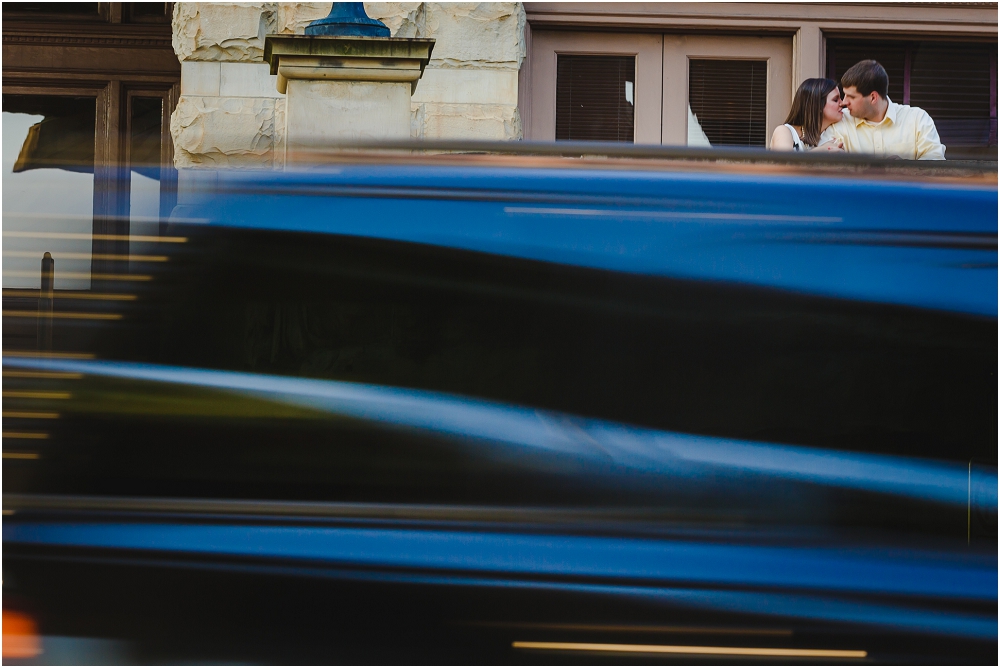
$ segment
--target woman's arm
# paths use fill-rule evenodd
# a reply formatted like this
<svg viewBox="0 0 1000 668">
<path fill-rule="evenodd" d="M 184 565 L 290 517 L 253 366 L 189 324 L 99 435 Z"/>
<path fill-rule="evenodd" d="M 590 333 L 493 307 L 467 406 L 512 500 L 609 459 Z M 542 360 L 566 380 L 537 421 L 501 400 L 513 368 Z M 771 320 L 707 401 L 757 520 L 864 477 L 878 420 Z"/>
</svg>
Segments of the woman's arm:
<svg viewBox="0 0 1000 668">
<path fill-rule="evenodd" d="M 815 147 L 808 149 L 808 150 L 814 151 L 845 152 L 843 141 L 835 137 L 834 138 L 822 143 Z"/>
<path fill-rule="evenodd" d="M 794 143 L 791 135 L 791 131 L 783 125 L 777 127 L 773 132 L 770 144 L 770 150 L 777 150 L 790 151 L 794 150 Z"/>
</svg>

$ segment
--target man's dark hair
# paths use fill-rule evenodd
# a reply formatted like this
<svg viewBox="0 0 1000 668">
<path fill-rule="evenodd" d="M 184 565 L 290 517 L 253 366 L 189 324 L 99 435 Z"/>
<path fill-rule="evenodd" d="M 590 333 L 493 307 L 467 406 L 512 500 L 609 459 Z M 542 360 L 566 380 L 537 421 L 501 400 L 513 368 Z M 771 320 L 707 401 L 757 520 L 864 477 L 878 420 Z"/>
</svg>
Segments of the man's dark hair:
<svg viewBox="0 0 1000 668">
<path fill-rule="evenodd" d="M 888 85 L 888 76 L 883 66 L 874 60 L 862 60 L 851 67 L 841 76 L 841 84 L 842 88 L 853 87 L 860 93 L 865 96 L 869 95 L 872 91 L 877 92 L 883 99 L 887 99 Z"/>
</svg>

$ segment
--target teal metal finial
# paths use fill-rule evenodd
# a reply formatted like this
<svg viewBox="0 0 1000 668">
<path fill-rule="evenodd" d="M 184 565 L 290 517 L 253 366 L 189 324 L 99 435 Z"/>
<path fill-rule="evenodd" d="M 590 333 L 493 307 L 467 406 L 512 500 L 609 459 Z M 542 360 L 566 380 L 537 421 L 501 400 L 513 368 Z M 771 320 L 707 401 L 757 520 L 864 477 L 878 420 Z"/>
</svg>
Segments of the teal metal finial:
<svg viewBox="0 0 1000 668">
<path fill-rule="evenodd" d="M 390 37 L 390 29 L 380 21 L 370 18 L 366 13 L 363 2 L 333 2 L 330 14 L 324 18 L 311 22 L 305 29 L 305 35 L 336 36 L 377 37 Z"/>
</svg>

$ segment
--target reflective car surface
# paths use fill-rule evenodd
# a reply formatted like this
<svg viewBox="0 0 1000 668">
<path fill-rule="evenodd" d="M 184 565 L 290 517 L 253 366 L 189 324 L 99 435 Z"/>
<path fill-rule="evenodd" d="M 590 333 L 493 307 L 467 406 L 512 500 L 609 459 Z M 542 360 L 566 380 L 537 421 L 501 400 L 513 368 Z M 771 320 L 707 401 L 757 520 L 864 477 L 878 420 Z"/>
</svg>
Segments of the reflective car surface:
<svg viewBox="0 0 1000 668">
<path fill-rule="evenodd" d="M 479 663 L 760 661 L 995 662 L 997 642 L 997 171 L 963 172 L 855 164 L 819 170 L 806 164 L 642 162 L 498 156 L 345 156 L 286 172 L 186 172 L 171 216 L 125 239 L 83 288 L 60 289 L 60 219 L 48 216 L 38 288 L 4 289 L 4 627 L 27 619 L 25 662 L 90 656 L 101 662 Z"/>
</svg>

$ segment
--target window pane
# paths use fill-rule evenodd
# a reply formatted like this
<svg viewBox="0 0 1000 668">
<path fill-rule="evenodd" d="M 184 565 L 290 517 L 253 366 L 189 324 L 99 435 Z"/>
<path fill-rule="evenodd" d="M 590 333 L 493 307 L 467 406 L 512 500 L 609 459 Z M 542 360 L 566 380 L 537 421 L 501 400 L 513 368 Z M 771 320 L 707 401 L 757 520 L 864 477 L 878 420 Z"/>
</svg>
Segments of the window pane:
<svg viewBox="0 0 1000 668">
<path fill-rule="evenodd" d="M 59 289 L 89 289 L 90 282 L 93 221 L 95 123 L 95 98 L 34 95 L 3 95 L 3 288 L 40 288 L 40 259 L 49 251 L 55 261 L 54 288 Z"/>
<path fill-rule="evenodd" d="M 928 112 L 934 120 L 942 141 L 948 148 L 948 158 L 975 157 L 995 158 L 997 142 L 997 123 L 995 105 L 997 44 L 993 43 L 964 43 L 935 41 L 893 42 L 858 40 L 831 40 L 828 44 L 828 73 L 838 80 L 848 68 L 860 60 L 874 59 L 883 65 L 889 77 L 888 96 L 895 102 L 917 106 Z"/>
<path fill-rule="evenodd" d="M 766 146 L 766 133 L 767 61 L 691 59 L 689 63 L 689 105 L 694 119 L 689 118 L 689 123 L 696 122 L 712 146 Z M 692 135 L 692 127 L 689 127 L 689 139 Z"/>
<path fill-rule="evenodd" d="M 557 63 L 556 140 L 568 140 L 634 142 L 635 60 L 634 56 L 575 56 L 559 55 Z"/>
<path fill-rule="evenodd" d="M 852 40 L 829 40 L 828 45 L 828 70 L 830 78 L 839 81 L 845 71 L 859 61 L 871 59 L 877 60 L 885 68 L 889 78 L 888 96 L 893 102 L 904 103 L 904 73 L 906 58 L 906 44 L 898 42 Z"/>
<path fill-rule="evenodd" d="M 991 112 L 991 90 L 996 91 L 995 81 L 997 53 L 997 44 L 968 44 L 921 42 L 912 46 L 910 82 L 910 104 L 923 108 L 933 117 L 944 144 L 953 148 L 948 157 L 959 157 L 954 149 L 961 146 L 991 146 L 994 160 L 996 156 L 997 136 L 997 123 L 994 97 L 992 117 Z"/>
<path fill-rule="evenodd" d="M 154 254 L 156 243 L 141 238 L 159 236 L 160 217 L 161 155 L 163 100 L 158 98 L 135 98 L 131 99 L 130 148 L 130 198 L 129 202 L 131 271 L 139 271 L 144 263 L 136 257 Z"/>
</svg>

